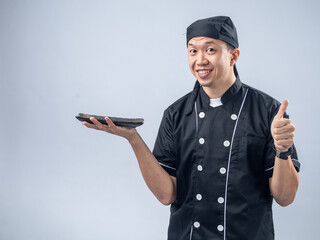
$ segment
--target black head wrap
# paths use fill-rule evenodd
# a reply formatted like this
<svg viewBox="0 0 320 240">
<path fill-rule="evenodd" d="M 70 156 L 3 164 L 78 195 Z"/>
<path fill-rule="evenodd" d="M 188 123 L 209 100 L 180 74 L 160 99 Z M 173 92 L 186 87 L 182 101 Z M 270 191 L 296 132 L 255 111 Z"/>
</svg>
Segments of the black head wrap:
<svg viewBox="0 0 320 240">
<path fill-rule="evenodd" d="M 237 36 L 237 32 L 235 27 L 230 17 L 224 16 L 217 16 L 215 17 L 214 17 L 203 19 L 198 20 L 191 24 L 187 29 L 187 45 L 191 38 L 198 36 L 203 36 L 212 38 L 224 41 L 230 45 L 235 48 L 238 48 L 239 45 Z"/>
<path fill-rule="evenodd" d="M 200 36 L 208 37 L 224 41 L 231 46 L 237 49 L 239 46 L 236 28 L 229 16 L 217 16 L 215 17 L 207 18 L 198 20 L 191 24 L 187 29 L 187 45 L 191 38 L 195 37 Z M 236 65 L 234 65 L 234 71 L 236 76 L 238 76 L 238 71 L 237 73 Z"/>
</svg>

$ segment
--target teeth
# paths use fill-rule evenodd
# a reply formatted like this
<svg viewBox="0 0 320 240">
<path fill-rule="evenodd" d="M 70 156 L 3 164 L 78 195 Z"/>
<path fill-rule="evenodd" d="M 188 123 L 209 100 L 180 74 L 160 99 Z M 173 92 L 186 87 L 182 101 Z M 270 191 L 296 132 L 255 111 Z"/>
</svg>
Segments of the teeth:
<svg viewBox="0 0 320 240">
<path fill-rule="evenodd" d="M 209 72 L 209 70 L 200 70 L 199 73 L 201 74 L 205 74 Z"/>
</svg>

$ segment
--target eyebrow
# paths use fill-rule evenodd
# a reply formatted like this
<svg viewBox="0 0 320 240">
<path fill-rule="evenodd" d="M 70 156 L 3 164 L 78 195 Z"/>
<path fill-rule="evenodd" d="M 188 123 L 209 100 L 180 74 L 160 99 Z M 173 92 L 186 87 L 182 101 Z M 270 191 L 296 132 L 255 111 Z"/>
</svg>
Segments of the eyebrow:
<svg viewBox="0 0 320 240">
<path fill-rule="evenodd" d="M 212 41 L 208 41 L 203 44 L 209 45 L 207 44 L 211 44 L 218 45 Z M 189 43 L 188 42 L 188 46 L 195 46 L 193 44 Z"/>
</svg>

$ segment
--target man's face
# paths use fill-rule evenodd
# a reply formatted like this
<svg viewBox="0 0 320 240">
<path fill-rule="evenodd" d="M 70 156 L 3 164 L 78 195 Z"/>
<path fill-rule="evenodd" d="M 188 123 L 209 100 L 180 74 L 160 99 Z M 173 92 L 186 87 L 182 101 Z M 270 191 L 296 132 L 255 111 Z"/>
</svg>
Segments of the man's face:
<svg viewBox="0 0 320 240">
<path fill-rule="evenodd" d="M 203 87 L 218 87 L 225 84 L 234 76 L 233 69 L 232 58 L 233 60 L 232 52 L 228 48 L 227 44 L 223 41 L 207 37 L 193 37 L 188 43 L 188 61 L 190 69 L 192 73 Z"/>
</svg>

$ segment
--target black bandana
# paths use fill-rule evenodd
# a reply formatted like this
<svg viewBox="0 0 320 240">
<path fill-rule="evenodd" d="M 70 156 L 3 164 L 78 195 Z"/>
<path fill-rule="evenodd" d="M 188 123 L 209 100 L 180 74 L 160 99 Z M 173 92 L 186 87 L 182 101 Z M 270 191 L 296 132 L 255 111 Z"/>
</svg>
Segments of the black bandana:
<svg viewBox="0 0 320 240">
<path fill-rule="evenodd" d="M 187 29 L 187 45 L 191 38 L 198 36 L 203 36 L 212 38 L 224 41 L 230 45 L 235 48 L 238 48 L 239 45 L 237 36 L 237 32 L 235 27 L 232 21 L 229 17 L 225 16 L 218 16 L 209 18 L 203 19 L 201 19 L 191 24 Z"/>
</svg>

